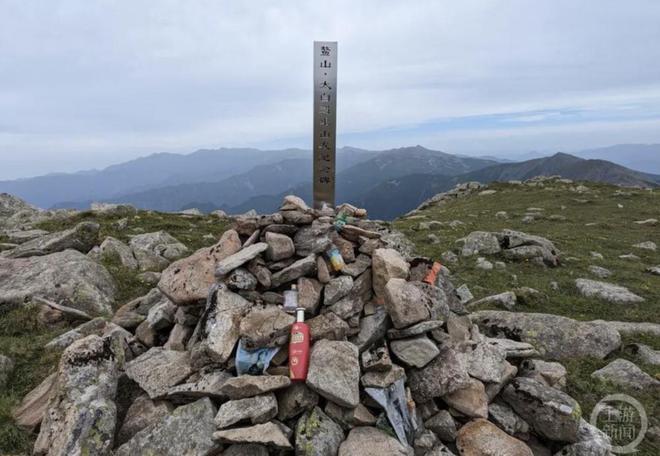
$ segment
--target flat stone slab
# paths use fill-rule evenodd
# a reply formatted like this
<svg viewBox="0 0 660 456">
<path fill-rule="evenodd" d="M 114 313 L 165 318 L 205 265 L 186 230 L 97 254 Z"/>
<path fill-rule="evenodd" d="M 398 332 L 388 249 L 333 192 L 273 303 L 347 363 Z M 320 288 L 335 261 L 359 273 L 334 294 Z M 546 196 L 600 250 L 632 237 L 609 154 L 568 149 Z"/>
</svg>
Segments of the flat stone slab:
<svg viewBox="0 0 660 456">
<path fill-rule="evenodd" d="M 404 329 L 392 329 L 388 330 L 387 335 L 390 340 L 401 339 L 414 336 L 421 335 L 439 328 L 443 326 L 444 322 L 443 320 L 427 320 L 429 321 L 424 321 Z"/>
<path fill-rule="evenodd" d="M 280 426 L 272 422 L 261 424 L 248 427 L 231 429 L 215 432 L 212 438 L 224 443 L 254 443 L 266 445 L 278 449 L 285 450 L 292 449 L 291 443 Z"/>
<path fill-rule="evenodd" d="M 241 399 L 259 395 L 287 387 L 291 384 L 289 377 L 280 375 L 266 376 L 241 375 L 241 376 L 232 378 L 226 381 L 221 388 L 220 392 L 227 397 L 231 399 Z"/>
<path fill-rule="evenodd" d="M 54 302 L 83 311 L 90 315 L 95 316 L 111 313 L 117 289 L 113 278 L 105 268 L 76 250 L 66 250 L 48 255 L 25 258 L 13 259 L 0 258 L 0 305 L 23 305 L 34 297 L 42 297 Z"/>
<path fill-rule="evenodd" d="M 256 257 L 261 253 L 268 249 L 268 244 L 263 242 L 259 242 L 243 249 L 234 254 L 227 257 L 218 262 L 216 266 L 215 273 L 216 277 L 220 277 L 224 276 L 233 270 L 241 266 Z"/>
<path fill-rule="evenodd" d="M 621 346 L 621 337 L 616 330 L 607 325 L 590 322 L 582 322 L 556 315 L 537 313 L 524 313 L 501 311 L 479 311 L 469 314 L 472 322 L 478 324 L 483 334 L 489 337 L 506 337 L 530 344 L 544 357 L 560 360 L 587 357 L 603 358 Z"/>
<path fill-rule="evenodd" d="M 155 347 L 126 364 L 125 369 L 127 376 L 139 384 L 142 389 L 145 390 L 151 399 L 158 398 L 166 395 L 171 387 L 180 383 L 188 377 L 193 371 L 190 359 L 190 353 L 183 351 L 166 350 L 161 347 Z"/>
<path fill-rule="evenodd" d="M 611 383 L 621 387 L 634 389 L 639 391 L 648 390 L 646 391 L 660 390 L 660 382 L 640 369 L 636 364 L 624 359 L 616 359 L 606 366 L 592 373 L 591 377 L 602 382 Z"/>
<path fill-rule="evenodd" d="M 440 352 L 437 346 L 425 335 L 421 335 L 408 338 L 395 340 L 390 342 L 390 348 L 393 354 L 407 366 L 420 368 L 423 367 L 435 358 Z"/>
<path fill-rule="evenodd" d="M 350 342 L 321 340 L 313 345 L 310 358 L 310 362 L 307 380 L 307 385 L 323 397 L 341 406 L 355 408 L 359 403 L 359 392 L 360 370 L 357 347 Z"/>
<path fill-rule="evenodd" d="M 604 282 L 580 278 L 575 281 L 578 290 L 584 297 L 594 297 L 616 304 L 627 304 L 644 302 L 645 299 L 633 293 L 625 287 L 605 282 Z"/>
<path fill-rule="evenodd" d="M 202 398 L 195 402 L 175 409 L 171 415 L 166 416 L 160 420 L 135 434 L 129 441 L 119 447 L 113 455 L 118 456 L 153 455 L 174 456 L 178 455 L 195 456 L 205 456 L 209 454 L 215 454 L 219 449 L 219 444 L 213 439 L 215 407 L 209 398 Z"/>
<path fill-rule="evenodd" d="M 277 415 L 278 411 L 278 403 L 273 393 L 242 399 L 229 401 L 222 404 L 215 418 L 215 423 L 218 428 L 222 429 L 243 421 L 248 421 L 252 424 L 261 424 L 269 421 Z"/>
</svg>

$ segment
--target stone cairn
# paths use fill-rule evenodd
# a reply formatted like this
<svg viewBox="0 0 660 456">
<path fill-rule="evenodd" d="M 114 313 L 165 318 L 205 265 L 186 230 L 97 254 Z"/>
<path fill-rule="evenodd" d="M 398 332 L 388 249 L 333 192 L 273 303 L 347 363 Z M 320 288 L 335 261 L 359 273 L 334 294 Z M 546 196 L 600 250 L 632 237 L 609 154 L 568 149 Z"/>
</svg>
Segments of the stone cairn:
<svg viewBox="0 0 660 456">
<path fill-rule="evenodd" d="M 565 372 L 560 364 L 533 359 L 539 354 L 527 343 L 484 337 L 470 320 L 443 266 L 431 284 L 427 278 L 433 262 L 414 256 L 405 238 L 382 223 L 366 220 L 364 211 L 348 205 L 321 211 L 311 210 L 299 197 L 287 196 L 279 212 L 263 216 L 239 216 L 217 244 L 171 264 L 162 274 L 158 288 L 118 309 L 111 321 L 94 319 L 50 343 L 66 347 L 58 370 L 30 395 L 48 398 L 34 454 L 197 455 L 264 455 L 273 454 L 366 456 L 407 455 L 561 455 L 608 454 L 606 437 L 582 419 L 578 403 L 562 391 Z M 307 382 L 292 382 L 288 376 L 287 356 L 289 333 L 294 317 L 282 309 L 283 291 L 297 285 L 300 307 L 304 307 L 312 342 Z M 332 244 L 340 251 L 346 266 L 336 272 L 324 254 Z M 237 374 L 236 360 L 247 353 L 256 359 L 249 374 Z M 335 225 L 337 212 L 351 216 L 345 226 Z"/>
</svg>

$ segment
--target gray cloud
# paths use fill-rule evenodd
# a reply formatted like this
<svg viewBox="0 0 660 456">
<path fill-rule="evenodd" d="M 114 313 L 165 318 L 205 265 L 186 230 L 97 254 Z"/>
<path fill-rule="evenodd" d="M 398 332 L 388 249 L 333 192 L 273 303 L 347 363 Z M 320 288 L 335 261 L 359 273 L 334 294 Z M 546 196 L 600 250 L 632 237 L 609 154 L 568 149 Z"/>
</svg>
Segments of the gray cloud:
<svg viewBox="0 0 660 456">
<path fill-rule="evenodd" d="M 456 152 L 484 152 L 506 149 L 565 149 L 619 142 L 660 141 L 660 133 L 651 120 L 660 118 L 660 2 L 654 1 L 481 0 L 456 2 L 432 1 L 240 2 L 218 1 L 43 1 L 0 0 L 0 178 L 101 166 L 157 151 L 188 152 L 200 147 L 234 146 L 309 145 L 311 124 L 311 48 L 313 39 L 339 40 L 339 126 L 342 142 L 369 147 L 388 147 L 419 143 Z M 448 120 L 505 114 L 524 118 L 526 112 L 530 125 L 495 126 L 482 122 L 463 122 L 460 128 L 447 128 Z M 557 125 L 537 112 L 580 110 L 572 123 Z M 391 129 L 406 133 L 382 135 Z"/>
</svg>

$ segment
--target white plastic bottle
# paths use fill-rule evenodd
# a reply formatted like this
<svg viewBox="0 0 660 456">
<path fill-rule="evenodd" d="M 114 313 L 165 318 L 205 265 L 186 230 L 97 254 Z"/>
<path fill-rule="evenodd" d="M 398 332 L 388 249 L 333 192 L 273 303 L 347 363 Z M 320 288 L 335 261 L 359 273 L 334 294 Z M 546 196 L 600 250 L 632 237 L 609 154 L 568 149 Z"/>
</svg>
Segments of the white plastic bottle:
<svg viewBox="0 0 660 456">
<path fill-rule="evenodd" d="M 283 294 L 284 300 L 284 305 L 283 307 L 286 312 L 289 313 L 295 314 L 298 307 L 298 292 L 297 287 L 294 283 L 289 290 L 285 290 Z"/>
</svg>

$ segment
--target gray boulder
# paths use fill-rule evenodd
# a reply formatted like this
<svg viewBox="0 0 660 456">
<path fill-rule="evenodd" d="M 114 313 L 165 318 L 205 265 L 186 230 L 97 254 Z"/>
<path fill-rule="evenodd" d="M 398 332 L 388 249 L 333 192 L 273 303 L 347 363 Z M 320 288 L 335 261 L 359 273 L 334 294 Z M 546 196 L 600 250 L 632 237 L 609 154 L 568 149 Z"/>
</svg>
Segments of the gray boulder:
<svg viewBox="0 0 660 456">
<path fill-rule="evenodd" d="M 303 257 L 324 252 L 332 244 L 329 236 L 331 225 L 327 223 L 320 223 L 316 221 L 310 225 L 304 226 L 298 230 L 294 237 L 295 252 L 299 256 Z"/>
<path fill-rule="evenodd" d="M 500 401 L 495 401 L 488 405 L 488 412 L 490 420 L 503 430 L 510 435 L 527 435 L 529 431 L 529 425 L 518 415 L 514 412 L 512 408 L 505 403 Z"/>
<path fill-rule="evenodd" d="M 618 332 L 607 325 L 591 322 L 582 322 L 555 315 L 536 313 L 518 313 L 502 311 L 479 311 L 470 315 L 471 320 L 476 323 L 485 335 L 491 337 L 501 337 L 513 339 L 533 345 L 542 356 L 553 359 L 569 359 L 585 357 L 603 358 L 620 346 L 621 338 Z"/>
<path fill-rule="evenodd" d="M 409 338 L 390 341 L 390 348 L 393 354 L 404 364 L 410 367 L 422 368 L 435 358 L 440 352 L 437 346 L 425 335 L 420 335 Z"/>
<path fill-rule="evenodd" d="M 119 447 L 113 455 L 118 456 L 151 455 L 174 456 L 205 456 L 218 452 L 220 448 L 218 444 L 212 437 L 215 430 L 214 417 L 216 411 L 215 407 L 209 398 L 202 398 L 195 402 L 175 409 L 172 413 L 138 432 L 127 442 Z"/>
<path fill-rule="evenodd" d="M 632 246 L 639 249 L 647 250 L 655 252 L 657 249 L 657 245 L 655 242 L 651 241 L 645 241 L 634 245 Z"/>
<path fill-rule="evenodd" d="M 268 422 L 263 424 L 259 424 L 248 427 L 223 430 L 214 433 L 212 438 L 224 443 L 251 443 L 262 444 L 280 450 L 287 450 L 292 449 L 289 439 L 280 425 L 273 422 Z"/>
<path fill-rule="evenodd" d="M 563 365 L 557 362 L 550 362 L 537 359 L 525 359 L 520 365 L 520 371 L 519 375 L 522 377 L 532 378 L 553 388 L 562 389 L 566 386 L 566 382 L 567 370 Z"/>
<path fill-rule="evenodd" d="M 428 401 L 434 398 L 443 396 L 470 385 L 470 381 L 464 361 L 452 347 L 448 346 L 441 346 L 439 355 L 434 358 L 431 362 L 421 369 L 411 369 L 408 374 L 408 383 L 415 401 L 420 403 Z"/>
<path fill-rule="evenodd" d="M 35 256 L 41 256 L 63 251 L 69 249 L 77 250 L 83 253 L 88 253 L 97 242 L 100 226 L 92 222 L 83 222 L 70 229 L 45 235 L 24 243 L 13 249 L 8 251 L 2 252 L 1 256 L 8 258 L 23 258 Z"/>
<path fill-rule="evenodd" d="M 344 439 L 344 433 L 341 427 L 329 417 L 318 407 L 314 407 L 313 409 L 306 413 L 298 420 L 295 432 L 296 454 L 307 456 L 333 456 L 337 455 L 340 445 Z"/>
<path fill-rule="evenodd" d="M 461 455 L 468 456 L 476 456 L 480 455 L 487 456 L 491 455 L 522 456 L 533 456 L 532 450 L 523 442 L 509 435 L 490 422 L 484 419 L 478 419 L 468 423 L 458 431 L 457 440 L 457 447 Z"/>
<path fill-rule="evenodd" d="M 591 274 L 599 278 L 604 279 L 612 275 L 611 271 L 605 268 L 599 266 L 591 265 L 588 269 Z"/>
<path fill-rule="evenodd" d="M 338 456 L 410 456 L 408 450 L 395 438 L 374 427 L 356 427 L 351 430 L 347 438 L 340 446 Z"/>
<path fill-rule="evenodd" d="M 150 233 L 136 235 L 131 237 L 129 244 L 138 263 L 141 271 L 159 271 L 168 266 L 170 262 L 185 256 L 189 251 L 187 247 L 165 231 L 159 231 Z"/>
<path fill-rule="evenodd" d="M 99 247 L 95 255 L 97 255 L 99 259 L 117 259 L 123 267 L 132 270 L 137 270 L 139 266 L 137 259 L 134 257 L 132 249 L 128 245 L 113 237 L 106 237 Z M 94 257 L 91 251 L 90 256 Z"/>
<path fill-rule="evenodd" d="M 476 379 L 470 378 L 467 386 L 456 390 L 443 396 L 443 401 L 447 403 L 451 408 L 467 416 L 475 418 L 487 418 L 488 414 L 488 397 L 483 383 Z"/>
<path fill-rule="evenodd" d="M 112 322 L 126 329 L 134 329 L 141 323 L 145 321 L 150 309 L 155 306 L 168 301 L 168 298 L 161 293 L 157 288 L 153 288 L 145 295 L 137 298 L 121 306 L 115 313 L 112 319 Z"/>
<path fill-rule="evenodd" d="M 126 364 L 125 370 L 127 376 L 138 384 L 144 390 L 145 390 L 151 399 L 162 397 L 167 394 L 170 387 L 182 382 L 193 372 L 190 361 L 190 356 L 188 352 L 170 350 L 166 350 L 161 347 L 153 347 L 148 351 Z"/>
<path fill-rule="evenodd" d="M 291 383 L 289 377 L 281 375 L 268 375 L 262 376 L 243 375 L 231 378 L 224 382 L 220 389 L 220 393 L 232 400 L 248 398 L 288 387 Z"/>
<path fill-rule="evenodd" d="M 210 285 L 215 284 L 215 269 L 217 264 L 238 252 L 241 247 L 241 242 L 237 232 L 233 230 L 228 230 L 223 234 L 218 243 L 212 246 L 200 249 L 190 256 L 174 262 L 163 271 L 158 284 L 159 289 L 177 305 L 190 305 L 206 299 Z"/>
<path fill-rule="evenodd" d="M 341 406 L 354 407 L 359 404 L 359 392 L 360 370 L 357 347 L 350 342 L 321 340 L 313 345 L 311 352 L 307 383 L 310 388 L 327 399 Z"/>
<path fill-rule="evenodd" d="M 501 250 L 499 242 L 496 236 L 492 233 L 480 231 L 470 232 L 469 235 L 456 241 L 458 243 L 462 243 L 462 247 L 461 252 L 462 256 L 467 257 L 479 254 L 495 254 L 500 252 Z"/>
<path fill-rule="evenodd" d="M 569 395 L 530 378 L 516 378 L 502 391 L 502 397 L 513 409 L 519 415 L 541 436 L 553 441 L 567 442 L 572 443 L 577 441 L 578 430 L 582 413 L 579 404 Z"/>
<path fill-rule="evenodd" d="M 87 336 L 92 335 L 102 336 L 107 331 L 118 328 L 118 326 L 108 321 L 102 317 L 98 317 L 74 328 L 60 335 L 53 339 L 43 347 L 50 350 L 63 350 L 75 341 Z M 125 334 L 128 338 L 132 337 L 131 333 L 125 332 Z"/>
<path fill-rule="evenodd" d="M 316 314 L 320 305 L 322 292 L 324 287 L 318 280 L 312 278 L 300 277 L 297 282 L 298 294 L 298 306 L 304 308 L 307 314 Z"/>
<path fill-rule="evenodd" d="M 209 397 L 213 399 L 225 400 L 226 396 L 221 391 L 222 386 L 233 376 L 226 371 L 210 367 L 208 368 L 203 368 L 199 373 L 193 374 L 188 378 L 186 383 L 181 383 L 169 388 L 165 398 L 173 403 L 187 403 L 203 397 Z"/>
<path fill-rule="evenodd" d="M 602 382 L 611 383 L 617 386 L 642 391 L 655 391 L 660 390 L 660 382 L 640 369 L 636 364 L 624 359 L 616 359 L 604 367 L 592 373 L 591 377 Z"/>
<path fill-rule="evenodd" d="M 644 302 L 645 299 L 633 293 L 625 287 L 609 283 L 587 279 L 576 279 L 575 283 L 578 290 L 584 297 L 594 297 L 616 304 L 627 304 Z"/>
<path fill-rule="evenodd" d="M 255 307 L 240 321 L 240 335 L 247 349 L 254 349 L 264 347 L 268 347 L 283 346 L 288 342 L 290 329 L 295 320 L 293 316 L 274 306 L 268 306 L 264 308 Z"/>
<path fill-rule="evenodd" d="M 277 287 L 286 283 L 297 279 L 304 276 L 309 276 L 316 273 L 316 258 L 314 254 L 312 254 L 296 261 L 283 269 L 272 275 L 271 281 L 273 287 Z"/>
<path fill-rule="evenodd" d="M 252 424 L 258 424 L 268 422 L 278 414 L 278 403 L 273 393 L 263 395 L 229 401 L 222 404 L 215 418 L 215 423 L 218 429 L 222 429 L 244 421 L 248 421 Z"/>
<path fill-rule="evenodd" d="M 57 303 L 83 311 L 92 316 L 111 314 L 117 287 L 112 277 L 105 268 L 78 251 L 72 250 L 65 251 L 43 256 L 17 259 L 0 259 L 0 305 L 18 306 L 30 301 L 32 297 L 43 297 Z"/>
<path fill-rule="evenodd" d="M 215 273 L 215 277 L 222 277 L 237 268 L 255 258 L 260 254 L 268 249 L 268 244 L 263 242 L 259 242 L 246 247 L 231 255 L 217 262 Z"/>
<path fill-rule="evenodd" d="M 508 310 L 512 310 L 516 306 L 517 298 L 516 293 L 509 291 L 490 296 L 488 296 L 473 302 L 467 308 L 473 308 L 477 307 L 481 305 L 486 305 L 491 304 Z"/>
<path fill-rule="evenodd" d="M 116 445 L 120 445 L 128 441 L 138 432 L 168 416 L 174 409 L 172 405 L 165 401 L 152 401 L 145 393 L 135 399 L 128 409 L 122 424 L 117 434 Z"/>
<path fill-rule="evenodd" d="M 379 297 L 384 298 L 385 294 L 385 286 L 391 278 L 407 279 L 410 272 L 410 267 L 408 263 L 398 251 L 394 249 L 377 249 L 373 251 L 372 260 L 372 281 L 375 294 Z"/>
<path fill-rule="evenodd" d="M 5 231 L 5 235 L 9 243 L 21 244 L 43 236 L 49 234 L 49 232 L 45 230 L 37 229 L 31 229 L 23 230 L 20 229 L 16 230 L 11 230 Z"/>
<path fill-rule="evenodd" d="M 441 410 L 424 422 L 424 426 L 435 433 L 443 442 L 453 442 L 456 438 L 457 431 L 456 424 L 450 412 L 446 410 Z"/>
<path fill-rule="evenodd" d="M 265 241 L 268 245 L 268 247 L 265 254 L 267 259 L 274 261 L 280 261 L 292 257 L 295 253 L 295 247 L 292 239 L 287 235 L 271 232 L 265 232 Z"/>
<path fill-rule="evenodd" d="M 504 350 L 485 342 L 481 342 L 472 349 L 463 354 L 469 375 L 484 382 L 495 383 L 501 382 L 504 377 L 507 367 L 506 356 Z"/>
<path fill-rule="evenodd" d="M 239 338 L 241 320 L 251 307 L 251 303 L 237 294 L 221 288 L 215 294 L 203 317 L 199 321 L 194 333 L 189 343 L 197 342 L 196 338 L 201 339 L 193 349 L 193 357 L 199 358 L 206 363 L 205 359 L 224 364 L 230 357 Z"/>
<path fill-rule="evenodd" d="M 311 340 L 329 339 L 332 340 L 345 340 L 350 328 L 347 323 L 333 312 L 327 312 L 311 319 L 307 321 L 310 331 Z"/>
<path fill-rule="evenodd" d="M 0 219 L 8 218 L 22 211 L 32 211 L 36 212 L 39 211 L 37 208 L 29 204 L 20 198 L 19 198 L 8 193 L 0 193 Z"/>
<path fill-rule="evenodd" d="M 384 338 L 389 327 L 391 327 L 391 322 L 389 316 L 380 305 L 372 315 L 365 316 L 360 319 L 359 333 L 350 339 L 353 344 L 357 346 L 358 350 L 362 352 L 378 341 Z"/>
<path fill-rule="evenodd" d="M 611 440 L 609 436 L 596 427 L 581 419 L 578 431 L 577 442 L 563 447 L 559 452 L 555 453 L 555 456 L 613 456 L 612 450 Z"/>
<path fill-rule="evenodd" d="M 324 305 L 332 305 L 347 295 L 351 291 L 354 282 L 351 276 L 342 275 L 336 278 L 331 279 L 324 289 Z"/>
<path fill-rule="evenodd" d="M 120 370 L 124 358 L 122 342 L 119 338 L 102 338 L 92 335 L 75 342 L 65 350 L 60 360 L 55 389 L 51 395 L 34 448 L 34 455 L 65 456 L 73 454 L 102 455 L 108 454 L 112 449 L 115 435 L 116 415 L 116 406 L 114 402 Z"/>
<path fill-rule="evenodd" d="M 37 386 L 33 389 L 25 396 L 17 407 L 12 410 L 12 416 L 19 427 L 28 431 L 33 431 L 41 422 L 49 404 L 49 399 L 52 393 L 56 388 L 57 372 L 47 377 Z"/>
<path fill-rule="evenodd" d="M 648 364 L 655 366 L 660 366 L 660 350 L 656 350 L 644 344 L 634 343 L 635 344 L 630 344 L 625 347 L 625 351 L 631 354 L 643 363 Z"/>
<path fill-rule="evenodd" d="M 430 305 L 429 300 L 425 293 L 416 284 L 400 278 L 392 278 L 387 283 L 384 290 L 384 304 L 395 328 L 400 329 L 431 318 L 429 309 Z"/>
<path fill-rule="evenodd" d="M 294 382 L 289 387 L 277 391 L 276 394 L 278 402 L 278 411 L 277 418 L 282 421 L 295 417 L 317 405 L 319 401 L 319 395 L 315 392 L 306 386 L 306 384 L 301 382 Z"/>
</svg>

